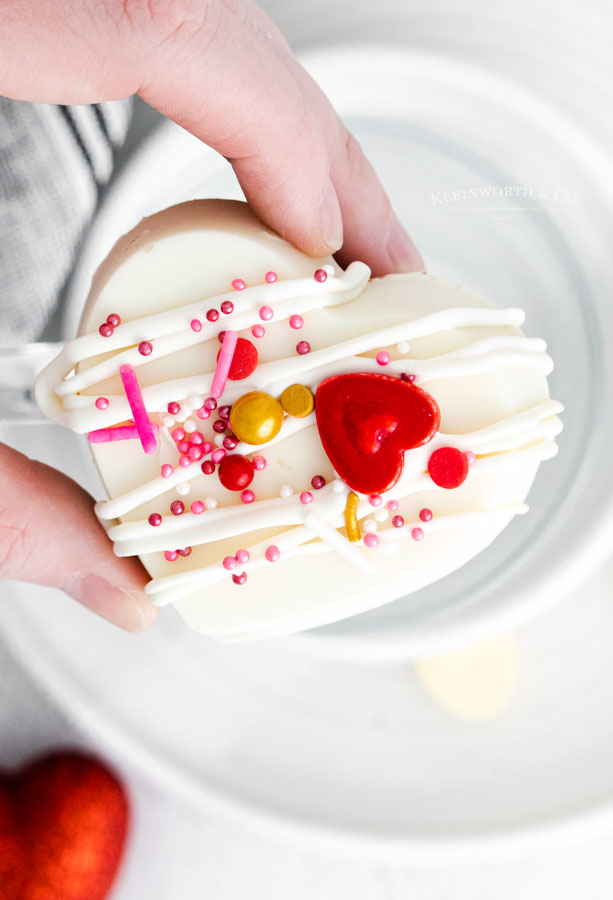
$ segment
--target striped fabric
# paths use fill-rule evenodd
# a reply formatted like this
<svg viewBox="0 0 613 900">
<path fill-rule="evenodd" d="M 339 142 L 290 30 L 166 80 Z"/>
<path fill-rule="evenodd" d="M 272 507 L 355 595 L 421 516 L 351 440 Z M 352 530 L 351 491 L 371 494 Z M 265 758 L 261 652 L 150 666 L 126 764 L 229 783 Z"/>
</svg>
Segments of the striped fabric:
<svg viewBox="0 0 613 900">
<path fill-rule="evenodd" d="M 131 100 L 85 106 L 62 106 L 35 104 L 0 98 L 0 346 L 39 339 L 53 311 L 73 265 L 78 246 L 96 208 L 101 190 L 112 174 L 115 151 L 125 138 L 131 115 Z"/>
</svg>

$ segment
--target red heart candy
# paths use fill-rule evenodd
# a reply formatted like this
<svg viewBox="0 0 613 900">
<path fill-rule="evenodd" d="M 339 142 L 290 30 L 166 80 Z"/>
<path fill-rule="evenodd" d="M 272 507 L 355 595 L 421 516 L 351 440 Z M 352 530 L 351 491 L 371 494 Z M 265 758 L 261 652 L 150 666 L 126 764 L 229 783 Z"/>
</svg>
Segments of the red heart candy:
<svg viewBox="0 0 613 900">
<path fill-rule="evenodd" d="M 405 452 L 428 442 L 438 430 L 440 419 L 439 407 L 433 397 L 413 384 L 392 376 L 373 373 L 358 373 L 335 376 L 324 380 L 317 389 L 315 406 L 318 429 L 324 449 L 332 465 L 342 480 L 352 489 L 363 494 L 377 494 L 389 490 L 398 480 L 402 472 Z"/>
<path fill-rule="evenodd" d="M 39 759 L 17 775 L 0 774 L 0 897 L 4 900 L 104 900 L 112 885 L 123 853 L 128 823 L 128 803 L 124 790 L 111 773 L 95 760 L 76 753 L 59 753 Z"/>
</svg>

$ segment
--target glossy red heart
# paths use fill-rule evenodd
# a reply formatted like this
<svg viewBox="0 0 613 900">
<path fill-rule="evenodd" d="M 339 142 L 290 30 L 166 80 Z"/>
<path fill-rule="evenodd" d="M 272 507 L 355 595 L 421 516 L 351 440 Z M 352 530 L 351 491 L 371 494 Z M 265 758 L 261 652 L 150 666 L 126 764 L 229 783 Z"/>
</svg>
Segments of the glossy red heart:
<svg viewBox="0 0 613 900">
<path fill-rule="evenodd" d="M 5 900 L 104 900 L 112 886 L 123 853 L 128 823 L 128 802 L 125 792 L 114 776 L 97 761 L 78 753 L 60 753 L 40 758 L 18 774 L 0 774 L 0 899 Z"/>
<path fill-rule="evenodd" d="M 405 452 L 428 442 L 438 430 L 440 419 L 439 408 L 434 398 L 413 384 L 396 377 L 375 373 L 359 373 L 335 376 L 324 380 L 317 388 L 315 406 L 318 429 L 325 452 L 338 475 L 354 490 L 363 494 L 378 494 L 389 490 L 398 480 L 402 472 Z"/>
</svg>

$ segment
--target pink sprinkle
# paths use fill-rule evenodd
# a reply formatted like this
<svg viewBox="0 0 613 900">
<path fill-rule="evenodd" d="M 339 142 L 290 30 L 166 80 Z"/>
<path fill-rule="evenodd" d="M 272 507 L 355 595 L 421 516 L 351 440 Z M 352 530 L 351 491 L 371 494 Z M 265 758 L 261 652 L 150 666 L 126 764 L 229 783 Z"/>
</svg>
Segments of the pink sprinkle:
<svg viewBox="0 0 613 900">
<path fill-rule="evenodd" d="M 232 556 L 226 556 L 223 560 L 222 566 L 228 571 L 232 571 L 237 567 L 238 563 L 236 558 Z"/>
<path fill-rule="evenodd" d="M 116 427 L 98 429 L 88 432 L 87 437 L 91 443 L 104 443 L 124 440 L 137 439 L 141 437 L 140 433 L 136 426 L 118 426 Z M 151 424 L 153 436 L 157 433 L 159 427 L 155 424 Z"/>
<path fill-rule="evenodd" d="M 419 527 L 414 527 L 411 531 L 411 535 L 412 539 L 416 541 L 420 541 L 424 539 L 424 534 L 423 530 Z"/>
<path fill-rule="evenodd" d="M 104 397 L 98 397 L 95 402 L 95 407 L 99 410 L 106 410 L 109 406 L 109 402 L 108 398 Z"/>
<path fill-rule="evenodd" d="M 135 372 L 131 365 L 120 365 L 120 375 L 138 434 L 145 453 L 151 455 L 157 448 L 157 442 L 153 425 L 149 419 Z"/>
<path fill-rule="evenodd" d="M 322 283 L 326 281 L 328 276 L 326 271 L 323 269 L 317 269 L 314 273 L 314 278 L 317 282 Z"/>
<path fill-rule="evenodd" d="M 151 354 L 153 349 L 152 344 L 148 341 L 144 341 L 139 344 L 138 348 L 138 352 L 142 355 L 147 356 Z"/>
<path fill-rule="evenodd" d="M 398 509 L 399 505 L 398 501 L 393 499 L 393 500 L 388 501 L 386 505 L 388 510 L 392 512 L 394 512 Z"/>
<path fill-rule="evenodd" d="M 179 459 L 179 464 L 182 468 L 186 468 L 190 466 L 192 461 L 188 455 L 181 455 Z"/>
<path fill-rule="evenodd" d="M 217 433 L 223 433 L 227 427 L 227 423 L 221 419 L 217 419 L 213 424 L 213 430 Z"/>
<path fill-rule="evenodd" d="M 371 532 L 364 534 L 364 542 L 365 546 L 369 548 L 373 548 L 377 547 L 379 543 L 379 539 L 377 535 Z"/>
<path fill-rule="evenodd" d="M 243 564 L 247 563 L 250 559 L 250 553 L 245 549 L 238 549 L 235 555 L 238 563 Z"/>
<path fill-rule="evenodd" d="M 305 491 L 300 494 L 300 502 L 303 504 L 310 504 L 313 500 L 313 495 L 310 491 Z"/>
<path fill-rule="evenodd" d="M 219 418 L 227 421 L 229 419 L 231 408 L 229 405 L 224 405 L 218 408 L 218 412 Z"/>
<path fill-rule="evenodd" d="M 157 513 L 153 513 L 148 516 L 148 521 L 151 526 L 155 527 L 159 526 L 162 522 L 162 518 L 161 514 Z"/>
<path fill-rule="evenodd" d="M 198 319 L 193 319 L 190 323 L 190 327 L 193 332 L 197 333 L 201 332 L 202 328 L 202 322 Z"/>
<path fill-rule="evenodd" d="M 427 522 L 431 521 L 433 516 L 431 509 L 427 508 L 422 508 L 419 513 L 419 517 L 422 521 Z"/>
<path fill-rule="evenodd" d="M 251 330 L 252 335 L 257 338 L 262 338 L 265 334 L 265 328 L 260 325 L 255 325 Z"/>
<path fill-rule="evenodd" d="M 190 507 L 191 511 L 194 515 L 199 515 L 205 512 L 205 506 L 203 500 L 196 500 L 192 502 Z"/>
<path fill-rule="evenodd" d="M 174 428 L 171 433 L 172 438 L 177 442 L 185 440 L 186 434 L 183 428 Z"/>
<path fill-rule="evenodd" d="M 219 318 L 219 310 L 212 308 L 207 311 L 206 316 L 207 321 L 211 322 L 216 322 Z"/>
<path fill-rule="evenodd" d="M 377 353 L 376 358 L 377 363 L 382 366 L 389 364 L 391 358 L 389 352 L 385 351 L 381 351 Z"/>
<path fill-rule="evenodd" d="M 213 463 L 218 464 L 225 458 L 226 454 L 226 449 L 218 448 L 211 454 L 211 459 Z"/>
<path fill-rule="evenodd" d="M 304 324 L 303 316 L 298 315 L 292 315 L 289 319 L 289 324 L 291 328 L 297 330 L 302 328 Z"/>
<path fill-rule="evenodd" d="M 270 545 L 270 546 L 266 548 L 265 557 L 268 561 L 273 563 L 278 561 L 280 557 L 280 552 L 278 547 L 274 545 Z"/>
<path fill-rule="evenodd" d="M 180 412 L 181 408 L 180 404 L 176 401 L 168 402 L 167 408 L 168 414 L 175 416 Z"/>
<path fill-rule="evenodd" d="M 273 271 L 268 271 L 265 276 L 265 279 L 267 283 L 273 283 L 277 281 L 277 273 Z"/>
<path fill-rule="evenodd" d="M 204 420 L 210 418 L 210 411 L 204 406 L 196 411 L 196 415 L 199 419 Z"/>
<path fill-rule="evenodd" d="M 215 410 L 217 407 L 217 403 L 216 398 L 210 397 L 205 400 L 204 407 L 208 412 Z"/>
<path fill-rule="evenodd" d="M 192 445 L 189 449 L 187 454 L 190 460 L 194 462 L 200 461 L 204 457 L 204 452 L 201 446 L 196 445 Z"/>
<path fill-rule="evenodd" d="M 371 506 L 376 507 L 380 507 L 382 504 L 382 498 L 380 494 L 374 494 L 369 497 L 369 502 Z"/>
<path fill-rule="evenodd" d="M 175 561 L 178 557 L 178 551 L 174 550 L 168 550 L 164 552 L 165 559 L 170 562 Z"/>
<path fill-rule="evenodd" d="M 204 475 L 208 475 L 212 474 L 215 470 L 215 464 L 210 460 L 205 460 L 201 465 L 201 469 Z"/>
<path fill-rule="evenodd" d="M 229 435 L 223 438 L 223 446 L 226 450 L 230 451 L 235 449 L 238 444 L 237 440 L 233 435 Z"/>
<path fill-rule="evenodd" d="M 319 490 L 325 486 L 326 482 L 325 478 L 320 475 L 315 475 L 311 480 L 311 485 L 314 489 Z"/>
<path fill-rule="evenodd" d="M 173 515 L 177 516 L 183 514 L 185 509 L 184 503 L 180 500 L 174 500 L 170 505 L 170 510 Z"/>
<path fill-rule="evenodd" d="M 233 574 L 232 577 L 233 582 L 238 585 L 242 585 L 246 583 L 247 577 L 246 573 L 244 572 L 238 574 Z"/>
<path fill-rule="evenodd" d="M 185 454 L 188 452 L 190 445 L 188 440 L 180 440 L 177 444 L 177 448 L 180 454 Z"/>
<path fill-rule="evenodd" d="M 226 315 L 231 314 L 234 310 L 234 305 L 231 301 L 227 300 L 221 303 L 220 308 L 222 313 Z"/>
<path fill-rule="evenodd" d="M 231 282 L 233 289 L 238 291 L 246 289 L 246 284 L 243 279 L 237 278 Z"/>
<path fill-rule="evenodd" d="M 111 337 L 114 331 L 114 327 L 107 322 L 102 324 L 99 328 L 99 334 L 103 337 Z"/>
<path fill-rule="evenodd" d="M 205 441 L 203 445 L 202 444 L 204 454 L 207 454 L 211 452 L 214 448 L 213 444 L 211 442 Z"/>
<path fill-rule="evenodd" d="M 256 471 L 261 471 L 265 469 L 267 464 L 266 458 L 262 456 L 256 456 L 253 460 L 253 466 Z"/>
<path fill-rule="evenodd" d="M 119 315 L 114 313 L 112 313 L 107 316 L 107 322 L 113 329 L 121 324 L 121 319 Z"/>
<path fill-rule="evenodd" d="M 246 504 L 249 504 L 255 501 L 255 496 L 253 491 L 249 489 L 242 491 L 241 496 L 241 501 Z"/>
<path fill-rule="evenodd" d="M 410 383 L 414 383 L 416 379 L 416 378 L 415 374 L 409 373 L 401 373 L 400 378 L 404 381 Z"/>
<path fill-rule="evenodd" d="M 464 454 L 467 460 L 469 465 L 473 465 L 474 464 L 476 460 L 476 456 L 473 451 L 468 451 Z"/>
<path fill-rule="evenodd" d="M 270 321 L 273 317 L 274 313 L 272 307 L 264 305 L 259 310 L 259 314 L 260 318 L 264 321 Z"/>
<path fill-rule="evenodd" d="M 309 353 L 311 349 L 311 344 L 307 341 L 299 341 L 296 346 L 296 350 L 299 355 L 303 355 Z"/>
<path fill-rule="evenodd" d="M 161 467 L 161 476 L 166 479 L 172 475 L 174 471 L 174 467 L 169 464 L 163 464 Z"/>
<path fill-rule="evenodd" d="M 189 443 L 192 445 L 204 445 L 204 437 L 201 432 L 195 431 L 197 432 L 192 432 L 189 436 Z"/>
<path fill-rule="evenodd" d="M 405 521 L 404 518 L 400 515 L 395 515 L 392 519 L 392 524 L 395 528 L 399 528 L 403 526 Z"/>
<path fill-rule="evenodd" d="M 229 329 L 225 334 L 212 383 L 211 385 L 210 392 L 212 398 L 219 398 L 222 394 L 225 388 L 238 339 L 238 333 Z"/>
</svg>

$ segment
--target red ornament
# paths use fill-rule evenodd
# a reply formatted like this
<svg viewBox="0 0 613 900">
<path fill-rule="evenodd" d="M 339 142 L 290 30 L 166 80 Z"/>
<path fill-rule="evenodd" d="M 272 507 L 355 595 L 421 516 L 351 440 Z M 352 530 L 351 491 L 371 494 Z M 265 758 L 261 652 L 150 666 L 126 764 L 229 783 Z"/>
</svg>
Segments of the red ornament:
<svg viewBox="0 0 613 900">
<path fill-rule="evenodd" d="M 112 774 L 97 761 L 77 753 L 60 753 L 40 758 L 19 774 L 0 774 L 0 896 L 5 900 L 28 900 L 33 897 L 48 900 L 103 900 L 109 893 L 122 857 L 128 824 L 128 801 L 124 790 Z"/>
<path fill-rule="evenodd" d="M 439 427 L 440 413 L 435 400 L 423 390 L 396 377 L 375 373 L 359 373 L 336 376 L 324 380 L 317 389 L 315 405 L 317 424 L 324 449 L 338 475 L 354 490 L 363 494 L 379 494 L 388 490 L 398 481 L 403 469 L 405 451 L 424 445 L 431 440 Z"/>
<path fill-rule="evenodd" d="M 258 351 L 252 342 L 246 339 L 238 337 L 237 342 L 228 376 L 229 380 L 241 380 L 246 378 L 253 373 L 257 366 L 258 362 Z M 218 359 L 221 351 L 219 351 L 217 358 Z"/>
<path fill-rule="evenodd" d="M 428 461 L 428 472 L 434 483 L 443 488 L 452 489 L 459 487 L 466 480 L 469 469 L 469 464 L 465 454 L 453 447 L 442 447 L 433 452 Z"/>
<path fill-rule="evenodd" d="M 221 483 L 226 489 L 233 491 L 241 491 L 248 487 L 252 481 L 254 476 L 254 471 L 252 463 L 244 457 L 239 455 L 227 455 L 220 463 L 218 469 L 218 476 Z"/>
</svg>

